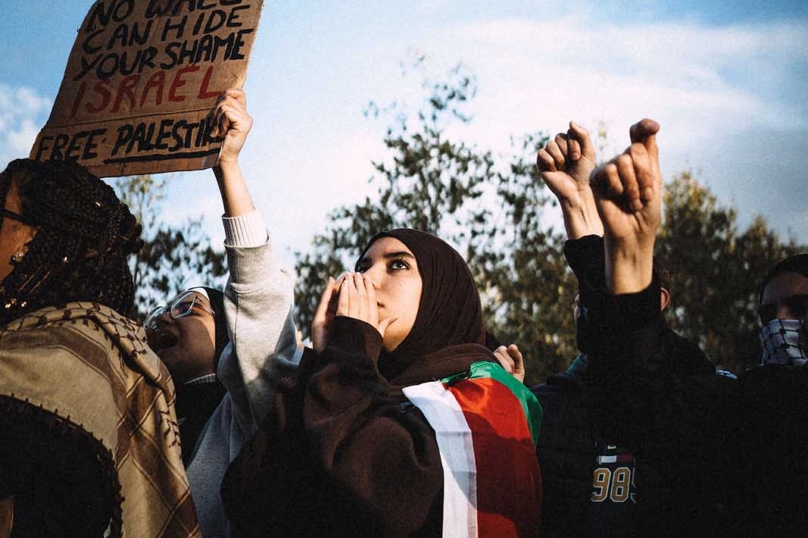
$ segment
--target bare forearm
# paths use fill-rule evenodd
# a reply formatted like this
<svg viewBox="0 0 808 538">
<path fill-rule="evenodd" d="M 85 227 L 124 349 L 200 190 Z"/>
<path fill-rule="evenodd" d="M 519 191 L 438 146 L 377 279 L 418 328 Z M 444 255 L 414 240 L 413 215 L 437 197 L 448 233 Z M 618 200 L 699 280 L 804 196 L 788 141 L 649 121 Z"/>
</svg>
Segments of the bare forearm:
<svg viewBox="0 0 808 538">
<path fill-rule="evenodd" d="M 642 291 L 650 285 L 652 279 L 654 236 L 646 237 L 639 240 L 632 238 L 628 240 L 620 240 L 607 235 L 604 239 L 605 261 L 605 274 L 607 289 L 613 295 L 636 293 Z"/>
<path fill-rule="evenodd" d="M 566 233 L 569 240 L 579 239 L 586 236 L 591 235 L 603 236 L 604 230 L 602 222 L 598 213 L 594 197 L 590 189 L 588 192 L 581 192 L 575 201 L 569 199 L 560 201 Z"/>
</svg>

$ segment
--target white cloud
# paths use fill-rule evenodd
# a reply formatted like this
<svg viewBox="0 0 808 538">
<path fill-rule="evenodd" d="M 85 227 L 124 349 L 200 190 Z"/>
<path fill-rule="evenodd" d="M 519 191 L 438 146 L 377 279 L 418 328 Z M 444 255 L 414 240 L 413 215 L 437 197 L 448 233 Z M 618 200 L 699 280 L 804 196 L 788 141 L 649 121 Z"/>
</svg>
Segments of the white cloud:
<svg viewBox="0 0 808 538">
<path fill-rule="evenodd" d="M 510 125 L 514 127 L 532 122 L 535 127 L 563 126 L 569 116 L 615 120 L 625 123 L 651 113 L 674 124 L 690 123 L 692 132 L 706 121 L 718 121 L 722 126 L 736 129 L 789 124 L 795 128 L 804 128 L 807 122 L 791 105 L 782 101 L 780 96 L 755 93 L 755 85 L 760 76 L 776 79 L 789 76 L 787 60 L 805 58 L 807 52 L 797 44 L 808 41 L 808 27 L 784 24 L 755 27 L 712 28 L 680 23 L 626 26 L 599 24 L 582 16 L 570 16 L 550 21 L 507 20 L 458 26 L 433 45 L 438 50 L 446 50 L 449 42 L 453 43 L 452 54 L 473 58 L 473 67 L 481 71 L 483 109 L 512 112 L 517 108 L 524 120 Z M 744 73 L 740 80 L 729 76 Z"/>
<path fill-rule="evenodd" d="M 716 172 L 708 180 L 718 191 L 731 180 L 719 175 L 729 161 L 743 160 L 737 140 L 754 140 L 759 132 L 808 131 L 804 96 L 783 95 L 781 87 L 801 88 L 794 64 L 808 72 L 808 26 L 790 22 L 713 27 L 691 21 L 644 24 L 596 20 L 588 0 L 565 0 L 563 15 L 552 15 L 554 0 L 532 0 L 528 16 L 495 19 L 494 10 L 455 0 L 419 1 L 396 16 L 398 8 L 387 7 L 376 25 L 348 37 L 329 25 L 351 12 L 335 8 L 338 18 L 315 19 L 324 35 L 335 34 L 327 47 L 314 38 L 284 34 L 283 25 L 266 20 L 252 58 L 248 86 L 250 109 L 256 122 L 241 161 L 257 205 L 284 251 L 303 249 L 314 233 L 324 230 L 326 212 L 337 206 L 360 201 L 375 190 L 364 181 L 373 173 L 369 160 L 385 157 L 381 142 L 384 122 L 366 121 L 361 114 L 365 102 L 375 98 L 383 105 L 395 98 L 417 99 L 419 72 L 400 79 L 397 60 L 410 61 L 417 50 L 424 54 L 430 73 L 442 73 L 461 60 L 477 74 L 481 91 L 470 107 L 475 119 L 469 128 L 457 129 L 466 140 L 496 151 L 506 150 L 511 136 L 539 130 L 555 134 L 572 118 L 593 130 L 602 121 L 608 129 L 610 146 L 617 150 L 626 144 L 628 124 L 648 115 L 662 123 L 663 167 L 671 173 L 692 165 Z M 0 85 L 0 162 L 26 153 L 51 104 L 39 95 Z M 163 218 L 172 221 L 204 212 L 210 234 L 219 236 L 221 207 L 212 174 L 208 170 L 177 181 Z M 267 39 L 274 32 L 292 40 L 293 47 Z M 486 12 L 472 24 L 466 11 Z M 735 182 L 741 209 L 745 195 Z M 362 20 L 373 19 L 376 8 L 369 9 Z"/>
<path fill-rule="evenodd" d="M 33 145 L 39 130 L 37 126 L 31 118 L 23 118 L 19 123 L 17 129 L 13 129 L 6 134 L 10 150 L 14 155 L 23 156 L 27 155 Z"/>
<path fill-rule="evenodd" d="M 305 5 L 288 10 L 267 5 L 248 76 L 251 110 L 256 122 L 241 161 L 254 198 L 287 261 L 289 251 L 305 249 L 313 234 L 324 230 L 326 213 L 339 205 L 358 202 L 376 190 L 365 181 L 373 173 L 369 160 L 385 157 L 381 141 L 385 119 L 375 123 L 362 118 L 363 104 L 374 98 L 382 105 L 402 97 L 417 105 L 419 72 L 400 78 L 399 59 L 408 65 L 420 51 L 430 72 L 441 74 L 461 60 L 477 74 L 481 91 L 469 108 L 476 118 L 468 128 L 452 129 L 468 141 L 500 152 L 507 148 L 510 137 L 541 129 L 550 134 L 564 129 L 571 118 L 594 130 L 603 121 L 609 133 L 609 154 L 625 146 L 629 124 L 646 115 L 660 120 L 663 168 L 668 175 L 691 166 L 705 171 L 704 178 L 724 202 L 735 198 L 743 218 L 759 208 L 772 223 L 779 217 L 804 239 L 808 236 L 808 219 L 802 210 L 805 172 L 800 152 L 808 138 L 808 106 L 804 102 L 804 81 L 808 73 L 808 26 L 796 22 L 711 26 L 691 20 L 642 24 L 604 18 L 592 0 L 518 0 L 496 4 L 463 0 L 418 0 L 414 3 L 339 3 L 315 9 Z M 11 159 L 26 156 L 53 103 L 50 99 L 11 80 L 0 84 L 0 170 Z M 214 243 L 221 243 L 221 202 L 210 170 L 176 177 L 161 218 L 173 223 L 202 214 Z M 634 7 L 641 13 L 659 0 L 642 0 Z M 64 65 L 51 66 L 58 80 Z"/>
<path fill-rule="evenodd" d="M 703 168 L 708 174 L 704 178 L 722 201 L 736 203 L 745 222 L 758 210 L 781 232 L 787 226 L 804 238 L 808 228 L 793 216 L 802 214 L 805 196 L 785 196 L 764 206 L 758 178 L 772 177 L 771 162 L 792 163 L 774 176 L 785 192 L 799 192 L 803 177 L 791 141 L 804 140 L 808 132 L 808 115 L 800 78 L 808 69 L 808 25 L 791 23 L 712 27 L 686 22 L 623 25 L 613 22 L 599 23 L 581 14 L 545 20 L 510 19 L 491 22 L 458 25 L 424 46 L 425 50 L 451 51 L 452 57 L 466 58 L 479 77 L 481 89 L 471 136 L 482 145 L 498 149 L 506 147 L 508 136 L 543 129 L 548 135 L 564 129 L 570 118 L 594 130 L 601 121 L 608 128 L 610 149 L 604 157 L 628 144 L 628 125 L 645 116 L 661 121 L 662 166 L 669 174 L 692 167 Z"/>
<path fill-rule="evenodd" d="M 23 87 L 16 87 L 0 84 L 0 170 L 4 169 L 7 163 L 14 159 L 27 156 L 41 127 L 47 118 L 52 104 L 51 99 L 38 95 L 35 90 Z"/>
<path fill-rule="evenodd" d="M 481 90 L 473 105 L 475 120 L 464 136 L 482 146 L 499 151 L 505 150 L 511 136 L 543 129 L 548 135 L 564 129 L 571 118 L 593 130 L 602 122 L 609 135 L 607 155 L 628 143 L 627 126 L 643 117 L 653 117 L 662 123 L 663 169 L 672 172 L 709 163 L 711 171 L 729 170 L 733 162 L 743 157 L 729 141 L 756 138 L 761 130 L 803 134 L 808 127 L 803 97 L 783 95 L 779 84 L 794 81 L 793 65 L 807 58 L 808 27 L 794 23 L 775 23 L 753 26 L 710 27 L 687 22 L 622 25 L 615 23 L 598 23 L 587 16 L 579 14 L 548 19 L 509 19 L 457 25 L 421 45 L 433 67 L 444 67 L 464 59 L 478 75 Z M 722 199 L 739 190 L 737 178 L 717 174 L 708 179 Z M 754 207 L 759 195 L 740 191 L 736 198 L 742 208 Z M 783 149 L 769 147 L 770 157 Z"/>
<path fill-rule="evenodd" d="M 49 110 L 52 105 L 52 101 L 45 97 L 39 96 L 36 91 L 30 88 L 21 87 L 14 90 L 14 98 L 17 106 L 21 108 L 20 113 L 25 114 L 37 114 L 44 110 Z"/>
</svg>

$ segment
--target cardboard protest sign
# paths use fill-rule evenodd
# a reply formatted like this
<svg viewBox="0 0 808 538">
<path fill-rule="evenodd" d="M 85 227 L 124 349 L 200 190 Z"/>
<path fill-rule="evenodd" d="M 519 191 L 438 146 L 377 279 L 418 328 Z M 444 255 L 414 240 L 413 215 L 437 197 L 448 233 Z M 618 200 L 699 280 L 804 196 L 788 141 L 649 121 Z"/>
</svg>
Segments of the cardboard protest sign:
<svg viewBox="0 0 808 538">
<path fill-rule="evenodd" d="M 226 89 L 242 87 L 264 0 L 96 0 L 85 18 L 70 55 L 61 86 L 49 119 L 33 146 L 30 157 L 39 160 L 77 160 L 98 176 L 115 176 L 208 168 L 216 164 L 221 144 L 209 137 L 212 122 L 208 116 L 219 94 Z"/>
</svg>

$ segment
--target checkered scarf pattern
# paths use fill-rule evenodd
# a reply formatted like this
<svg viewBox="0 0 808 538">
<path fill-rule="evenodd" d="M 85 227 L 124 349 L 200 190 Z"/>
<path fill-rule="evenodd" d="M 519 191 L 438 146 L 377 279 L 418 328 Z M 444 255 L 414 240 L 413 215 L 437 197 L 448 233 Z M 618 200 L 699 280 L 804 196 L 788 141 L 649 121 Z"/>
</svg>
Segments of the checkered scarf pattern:
<svg viewBox="0 0 808 538">
<path fill-rule="evenodd" d="M 200 537 L 195 511 L 181 457 L 178 428 L 174 408 L 174 385 L 164 365 L 147 346 L 144 331 L 137 324 L 106 307 L 93 303 L 73 302 L 63 308 L 47 307 L 15 320 L 0 329 L 0 393 L 6 400 L 35 406 L 78 428 L 102 444 L 113 467 L 110 479 L 121 487 L 110 520 L 109 536 L 150 538 L 167 537 Z"/>
<path fill-rule="evenodd" d="M 808 321 L 791 319 L 774 319 L 765 326 L 760 333 L 760 338 L 763 349 L 761 364 L 777 364 L 791 366 L 804 366 L 808 360 L 808 350 L 801 341 L 800 337 L 807 329 Z"/>
</svg>

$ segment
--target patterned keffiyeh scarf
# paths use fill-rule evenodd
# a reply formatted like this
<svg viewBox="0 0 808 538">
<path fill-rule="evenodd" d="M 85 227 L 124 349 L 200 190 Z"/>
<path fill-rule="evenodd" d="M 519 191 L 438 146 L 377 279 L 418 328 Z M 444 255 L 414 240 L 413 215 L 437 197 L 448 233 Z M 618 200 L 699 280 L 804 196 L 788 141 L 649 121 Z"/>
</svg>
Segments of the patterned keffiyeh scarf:
<svg viewBox="0 0 808 538">
<path fill-rule="evenodd" d="M 763 350 L 761 364 L 775 364 L 791 366 L 804 366 L 808 360 L 808 350 L 804 343 L 804 336 L 808 326 L 808 320 L 786 319 L 774 319 L 764 326 L 760 333 L 760 339 Z"/>
<path fill-rule="evenodd" d="M 166 368 L 147 346 L 143 330 L 132 321 L 104 306 L 76 301 L 63 308 L 47 307 L 13 321 L 0 330 L 0 436 L 7 440 L 0 464 L 8 468 L 15 455 L 34 446 L 39 452 L 22 456 L 30 459 L 40 457 L 44 462 L 59 470 L 60 446 L 81 454 L 95 452 L 89 459 L 102 471 L 85 485 L 106 493 L 99 503 L 106 511 L 101 516 L 106 526 L 106 537 L 199 537 L 200 533 L 181 457 L 178 429 L 174 409 L 174 386 Z M 34 496 L 39 504 L 59 489 L 59 473 L 52 484 L 37 485 L 25 484 L 28 489 L 41 489 L 50 493 Z M 13 486 L 3 482 L 4 469 L 0 468 L 0 494 L 14 495 Z M 99 495 L 88 491 L 88 498 Z M 47 437 L 49 445 L 40 441 Z"/>
</svg>

